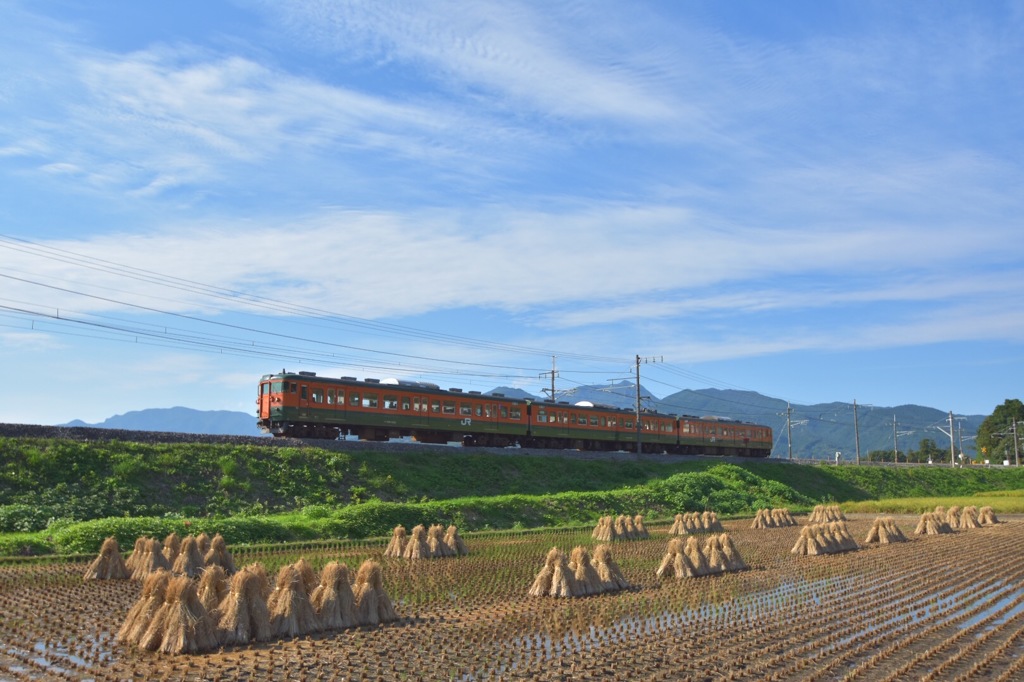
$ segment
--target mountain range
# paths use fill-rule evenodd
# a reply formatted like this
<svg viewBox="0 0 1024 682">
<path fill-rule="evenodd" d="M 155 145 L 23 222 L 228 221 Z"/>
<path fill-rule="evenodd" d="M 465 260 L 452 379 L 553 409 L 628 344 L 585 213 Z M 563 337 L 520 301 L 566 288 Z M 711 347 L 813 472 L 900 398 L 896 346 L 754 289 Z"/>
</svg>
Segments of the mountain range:
<svg viewBox="0 0 1024 682">
<path fill-rule="evenodd" d="M 873 450 L 893 451 L 894 437 L 899 450 L 918 450 L 922 439 L 932 439 L 941 450 L 949 451 L 949 413 L 933 408 L 916 405 L 885 407 L 857 405 L 856 412 L 852 403 L 837 402 L 808 405 L 791 404 L 750 391 L 719 389 L 683 390 L 660 399 L 654 398 L 641 386 L 642 407 L 661 412 L 699 417 L 715 416 L 772 426 L 775 438 L 773 458 L 789 458 L 791 448 L 786 434 L 792 432 L 792 458 L 830 460 L 839 452 L 844 460 L 855 459 L 858 439 L 862 459 Z M 230 411 L 201 411 L 183 407 L 146 409 L 115 416 L 91 425 L 78 420 L 63 425 L 133 430 L 144 430 L 225 435 L 260 435 L 254 414 Z M 556 401 L 572 404 L 583 401 L 634 410 L 636 402 L 636 384 L 624 381 L 605 385 L 581 386 L 556 394 Z M 955 449 L 972 455 L 974 435 L 987 415 L 961 415 L 954 418 Z M 499 393 L 508 397 L 541 399 L 520 389 L 499 386 L 488 393 Z"/>
</svg>

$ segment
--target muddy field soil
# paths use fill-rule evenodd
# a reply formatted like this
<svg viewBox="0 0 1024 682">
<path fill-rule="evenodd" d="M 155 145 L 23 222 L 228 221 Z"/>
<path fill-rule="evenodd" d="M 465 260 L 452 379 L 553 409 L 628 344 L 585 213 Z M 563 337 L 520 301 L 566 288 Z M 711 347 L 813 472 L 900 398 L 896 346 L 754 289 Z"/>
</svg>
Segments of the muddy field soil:
<svg viewBox="0 0 1024 682">
<path fill-rule="evenodd" d="M 751 529 L 749 520 L 723 523 L 750 569 L 700 578 L 658 580 L 655 572 L 668 546 L 668 525 L 651 526 L 651 539 L 613 543 L 613 555 L 633 589 L 579 598 L 528 597 L 527 592 L 551 547 L 595 546 L 588 530 L 466 535 L 470 556 L 412 561 L 382 557 L 386 544 L 336 543 L 304 548 L 233 548 L 236 565 L 259 561 L 271 572 L 303 556 L 318 570 L 329 561 L 344 561 L 353 571 L 364 559 L 374 558 L 383 564 L 384 584 L 401 618 L 395 622 L 188 655 L 164 655 L 137 650 L 118 643 L 115 635 L 142 587 L 138 581 L 82 581 L 87 563 L 25 563 L 0 566 L 0 679 L 53 680 L 638 680 L 1024 680 L 1024 519 L 1008 519 L 995 526 L 931 536 L 913 536 L 917 517 L 896 517 L 909 542 L 884 545 L 863 545 L 874 517 L 851 518 L 847 525 L 862 549 L 834 555 L 796 556 L 791 553 L 801 528 Z"/>
</svg>

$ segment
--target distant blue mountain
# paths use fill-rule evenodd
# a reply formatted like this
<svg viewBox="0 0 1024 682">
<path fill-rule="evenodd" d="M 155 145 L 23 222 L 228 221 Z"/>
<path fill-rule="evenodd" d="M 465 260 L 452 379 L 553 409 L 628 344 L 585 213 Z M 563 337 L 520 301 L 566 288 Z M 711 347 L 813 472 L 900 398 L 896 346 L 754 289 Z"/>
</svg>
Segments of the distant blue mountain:
<svg viewBox="0 0 1024 682">
<path fill-rule="evenodd" d="M 793 458 L 829 459 L 839 450 L 847 460 L 854 458 L 856 436 L 859 435 L 862 458 L 873 450 L 891 450 L 893 446 L 893 418 L 897 423 L 896 432 L 899 450 L 918 449 L 921 438 L 930 438 L 941 448 L 949 448 L 949 439 L 942 429 L 948 430 L 948 412 L 915 405 L 888 407 L 858 406 L 859 434 L 854 430 L 853 404 L 837 402 L 812 405 L 789 405 Z M 768 425 L 774 429 L 775 438 L 774 457 L 788 457 L 787 402 L 748 391 L 711 389 L 683 390 L 661 399 L 654 398 L 641 386 L 642 405 L 660 412 L 700 417 L 715 416 Z M 203 411 L 182 407 L 135 410 L 92 425 L 76 420 L 62 426 L 87 426 L 115 429 L 246 436 L 263 435 L 257 428 L 255 414 L 230 411 Z M 572 404 L 582 401 L 630 409 L 635 407 L 636 393 L 633 383 L 623 382 L 577 387 L 556 393 L 557 401 Z M 957 417 L 958 439 L 962 438 L 965 452 L 973 453 L 973 440 L 979 426 L 987 415 Z M 542 399 L 518 388 L 498 387 L 486 393 L 501 393 L 510 398 Z"/>
<path fill-rule="evenodd" d="M 255 415 L 242 412 L 221 410 L 213 411 L 204 411 L 183 407 L 146 409 L 113 416 L 102 422 L 90 424 L 77 420 L 61 425 L 73 427 L 92 427 L 113 429 L 191 433 L 215 435 L 235 435 L 252 436 L 263 435 L 257 427 Z"/>
</svg>

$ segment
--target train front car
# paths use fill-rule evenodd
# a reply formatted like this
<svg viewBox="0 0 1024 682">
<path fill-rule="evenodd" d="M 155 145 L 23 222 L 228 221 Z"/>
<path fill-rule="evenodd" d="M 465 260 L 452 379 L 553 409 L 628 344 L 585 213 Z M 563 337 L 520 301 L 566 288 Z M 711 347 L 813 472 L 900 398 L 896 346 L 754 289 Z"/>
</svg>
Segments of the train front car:
<svg viewBox="0 0 1024 682">
<path fill-rule="evenodd" d="M 284 372 L 265 375 L 260 380 L 257 401 L 258 428 L 276 437 L 288 437 L 337 439 L 342 432 L 341 425 L 318 414 L 317 406 L 325 392 L 322 387 L 315 383 L 315 373 L 309 372 Z M 335 390 L 331 389 L 331 404 L 335 402 Z"/>
<path fill-rule="evenodd" d="M 407 438 L 426 443 L 460 442 L 466 445 L 501 447 L 515 444 L 527 431 L 526 402 L 506 397 L 500 394 L 484 395 L 475 391 L 464 392 L 459 389 L 443 390 L 435 384 L 416 381 L 318 377 L 314 372 L 283 372 L 261 377 L 258 398 L 258 425 L 262 431 L 278 436 L 336 439 L 343 434 L 373 441 Z"/>
</svg>

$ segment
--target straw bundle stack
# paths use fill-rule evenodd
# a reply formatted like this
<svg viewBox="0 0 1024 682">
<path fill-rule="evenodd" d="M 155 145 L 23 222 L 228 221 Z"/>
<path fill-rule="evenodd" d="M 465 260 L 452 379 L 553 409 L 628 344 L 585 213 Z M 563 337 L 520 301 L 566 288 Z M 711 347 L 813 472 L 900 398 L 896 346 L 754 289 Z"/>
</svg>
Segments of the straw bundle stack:
<svg viewBox="0 0 1024 682">
<path fill-rule="evenodd" d="M 588 550 L 582 546 L 577 546 L 572 550 L 568 564 L 569 569 L 573 572 L 574 580 L 577 590 L 577 594 L 582 595 L 597 594 L 604 591 L 602 580 L 593 565 Z"/>
<path fill-rule="evenodd" d="M 201 576 L 197 590 L 200 601 L 209 613 L 214 614 L 217 610 L 229 591 L 229 586 L 226 571 L 219 565 L 213 564 L 206 567 Z"/>
<path fill-rule="evenodd" d="M 998 521 L 991 506 L 985 506 L 980 509 L 978 516 L 978 522 L 983 526 L 998 524 Z"/>
<path fill-rule="evenodd" d="M 211 538 L 205 531 L 196 536 L 196 539 L 200 553 L 205 556 L 205 555 L 211 548 Z"/>
<path fill-rule="evenodd" d="M 725 559 L 725 571 L 738 571 L 747 569 L 747 565 L 740 555 L 731 538 L 727 533 L 722 533 L 719 538 L 722 553 Z"/>
<path fill-rule="evenodd" d="M 435 524 L 430 526 L 427 532 L 427 543 L 430 553 L 430 558 L 442 558 L 454 555 L 444 540 L 445 528 L 439 524 Z"/>
<path fill-rule="evenodd" d="M 353 590 L 355 602 L 355 610 L 358 623 L 362 625 L 376 625 L 380 623 L 398 620 L 398 616 L 390 598 L 383 588 L 382 570 L 380 564 L 371 560 L 367 560 L 360 567 L 357 573 Z"/>
<path fill-rule="evenodd" d="M 726 563 L 724 555 L 722 551 L 720 540 L 718 535 L 711 535 L 706 539 L 702 552 L 706 559 L 709 573 L 711 574 L 725 572 L 726 568 Z"/>
<path fill-rule="evenodd" d="M 145 548 L 148 538 L 144 536 L 140 536 L 135 540 L 133 549 L 127 560 L 125 560 L 125 565 L 129 572 L 130 577 L 135 571 L 136 567 L 140 561 L 145 551 Z"/>
<path fill-rule="evenodd" d="M 421 524 L 414 527 L 402 555 L 405 559 L 420 559 L 431 558 L 430 549 L 426 535 L 426 528 Z"/>
<path fill-rule="evenodd" d="M 946 517 L 942 512 L 923 513 L 914 532 L 919 535 L 932 535 L 953 533 L 953 530 L 946 521 Z"/>
<path fill-rule="evenodd" d="M 147 576 L 157 571 L 162 570 L 170 571 L 172 567 L 164 555 L 160 541 L 154 538 L 147 538 L 144 544 L 144 549 L 142 553 L 134 567 L 131 578 L 139 580 L 143 580 Z"/>
<path fill-rule="evenodd" d="M 758 510 L 752 523 L 751 528 L 759 529 L 787 527 L 798 525 L 790 513 L 788 509 L 783 508 L 775 509 L 765 509 Z"/>
<path fill-rule="evenodd" d="M 459 534 L 456 526 L 450 525 L 447 529 L 445 534 L 444 541 L 451 551 L 453 556 L 465 556 L 469 554 L 468 547 Z"/>
<path fill-rule="evenodd" d="M 84 580 L 98 579 L 102 580 L 111 579 L 129 579 L 131 574 L 120 554 L 119 546 L 116 539 L 112 536 L 105 539 L 101 547 L 99 554 L 88 567 L 84 574 Z"/>
<path fill-rule="evenodd" d="M 683 541 L 678 538 L 674 538 L 669 541 L 666 553 L 656 572 L 658 578 L 682 578 L 697 577 L 696 569 L 685 554 Z"/>
<path fill-rule="evenodd" d="M 596 546 L 593 555 L 593 563 L 601 580 L 604 592 L 615 591 L 630 588 L 630 584 L 624 577 L 620 568 L 612 556 L 610 545 L 604 544 Z"/>
<path fill-rule="evenodd" d="M 535 579 L 529 591 L 530 596 L 572 597 L 577 593 L 578 588 L 575 583 L 575 572 L 569 568 L 565 555 L 560 549 L 554 546 L 547 554 L 544 566 Z"/>
<path fill-rule="evenodd" d="M 383 556 L 399 558 L 403 555 L 407 539 L 407 532 L 403 525 L 399 525 L 394 528 L 392 537 L 385 551 Z"/>
<path fill-rule="evenodd" d="M 262 565 L 256 564 L 244 568 L 235 574 L 231 579 L 229 592 L 220 606 L 220 614 L 217 626 L 219 638 L 227 645 L 269 641 L 273 636 L 266 592 L 268 585 L 267 577 Z"/>
<path fill-rule="evenodd" d="M 294 637 L 317 632 L 321 627 L 310 601 L 300 568 L 295 564 L 281 568 L 277 575 L 274 590 L 271 594 L 267 604 L 270 615 L 270 623 L 271 631 L 275 637 Z"/>
<path fill-rule="evenodd" d="M 695 532 L 720 532 L 724 530 L 715 512 L 711 511 L 706 511 L 702 513 L 698 512 L 689 512 L 675 515 L 673 524 L 669 531 L 669 535 L 684 535 Z"/>
<path fill-rule="evenodd" d="M 244 567 L 242 570 L 248 571 L 256 576 L 257 585 L 264 601 L 266 602 L 272 592 L 271 582 L 265 567 L 262 563 L 254 562 Z"/>
<path fill-rule="evenodd" d="M 817 505 L 814 508 L 808 520 L 808 524 L 816 524 L 829 523 L 839 521 L 847 521 L 839 505 Z"/>
<path fill-rule="evenodd" d="M 703 529 L 710 532 L 724 532 L 724 529 L 715 512 L 708 510 L 702 513 L 701 518 Z"/>
<path fill-rule="evenodd" d="M 172 566 L 172 571 L 177 574 L 186 576 L 190 578 L 195 578 L 200 576 L 205 566 L 204 556 L 196 537 L 189 535 L 181 542 L 180 550 Z"/>
<path fill-rule="evenodd" d="M 614 519 L 610 516 L 605 516 L 600 518 L 592 533 L 593 538 L 601 542 L 609 542 L 613 540 L 615 536 Z"/>
<path fill-rule="evenodd" d="M 216 565 L 222 568 L 227 576 L 236 573 L 236 568 L 231 554 L 227 547 L 225 540 L 218 532 L 212 539 L 210 543 L 210 549 L 204 554 L 204 564 L 208 567 L 212 565 Z"/>
<path fill-rule="evenodd" d="M 147 574 L 143 580 L 141 596 L 129 610 L 125 620 L 117 634 L 117 640 L 127 645 L 138 645 L 146 630 L 165 600 L 166 591 L 172 575 L 169 571 L 161 569 L 155 572 Z"/>
<path fill-rule="evenodd" d="M 803 527 L 797 542 L 790 552 L 797 555 L 814 555 L 840 553 L 860 549 L 847 528 L 845 521 L 834 521 L 826 523 L 814 524 Z"/>
<path fill-rule="evenodd" d="M 612 557 L 609 545 L 603 544 L 594 549 L 593 558 L 585 547 L 577 546 L 572 550 L 570 559 L 567 561 L 564 553 L 557 547 L 552 548 L 547 555 L 544 564 L 527 593 L 532 596 L 573 597 L 591 595 L 628 588 L 629 584 L 622 575 L 621 570 Z"/>
<path fill-rule="evenodd" d="M 686 539 L 683 551 L 693 567 L 698 576 L 702 576 L 708 574 L 709 570 L 707 559 L 702 550 L 699 540 L 695 536 L 691 536 Z"/>
<path fill-rule="evenodd" d="M 872 526 L 866 539 L 864 544 L 873 544 L 871 543 L 885 544 L 908 541 L 906 537 L 896 525 L 894 517 L 877 517 L 873 522 Z"/>
<path fill-rule="evenodd" d="M 536 577 L 528 591 L 529 596 L 545 596 L 550 593 L 554 571 L 554 566 L 558 559 L 558 555 L 562 553 L 557 547 L 553 547 L 547 554 L 544 565 Z"/>
<path fill-rule="evenodd" d="M 959 521 L 957 528 L 962 529 L 970 529 L 979 528 L 981 525 L 978 520 L 978 509 L 974 506 L 966 506 L 961 511 Z"/>
<path fill-rule="evenodd" d="M 165 601 L 156 614 L 139 643 L 142 648 L 167 654 L 194 653 L 216 649 L 219 643 L 213 619 L 203 606 L 198 597 L 195 583 L 185 575 L 171 578 L 166 590 Z"/>
<path fill-rule="evenodd" d="M 645 539 L 649 537 L 649 533 L 643 523 L 643 516 L 638 514 L 635 518 L 624 514 L 617 517 L 607 516 L 600 518 L 592 533 L 592 537 L 600 542 L 609 542 L 619 540 L 626 540 Z"/>
<path fill-rule="evenodd" d="M 166 536 L 162 544 L 163 548 L 163 555 L 167 560 L 169 566 L 173 566 L 179 554 L 182 540 L 178 534 L 172 531 L 169 535 Z"/>
<path fill-rule="evenodd" d="M 300 557 L 293 565 L 301 577 L 307 595 L 311 595 L 320 582 L 319 576 L 311 564 L 304 557 Z"/>
<path fill-rule="evenodd" d="M 688 538 L 685 543 L 680 538 L 673 538 L 669 543 L 666 554 L 656 572 L 658 577 L 691 578 L 729 571 L 746 570 L 746 565 L 728 534 L 709 535 L 702 547 L 697 538 L 693 537 Z"/>
<path fill-rule="evenodd" d="M 310 596 L 310 600 L 323 628 L 327 630 L 336 630 L 355 626 L 357 623 L 355 607 L 355 599 L 350 582 L 348 568 L 344 563 L 332 562 L 324 566 L 319 584 Z"/>
</svg>

